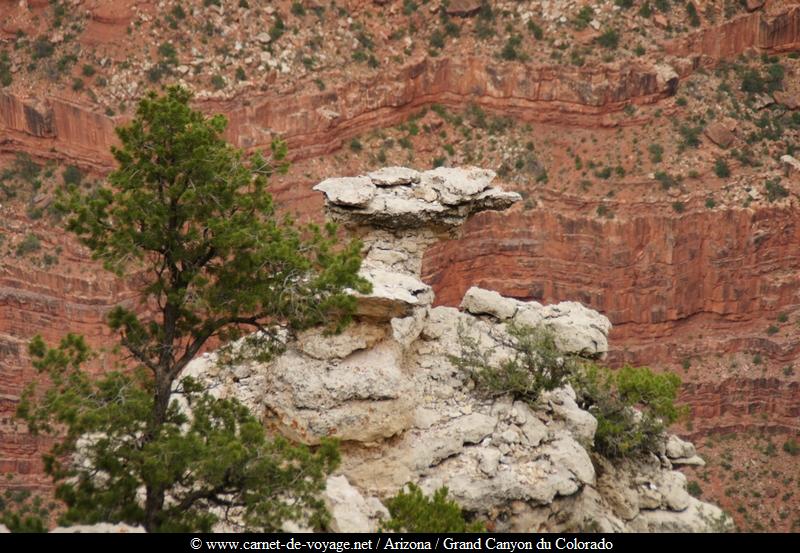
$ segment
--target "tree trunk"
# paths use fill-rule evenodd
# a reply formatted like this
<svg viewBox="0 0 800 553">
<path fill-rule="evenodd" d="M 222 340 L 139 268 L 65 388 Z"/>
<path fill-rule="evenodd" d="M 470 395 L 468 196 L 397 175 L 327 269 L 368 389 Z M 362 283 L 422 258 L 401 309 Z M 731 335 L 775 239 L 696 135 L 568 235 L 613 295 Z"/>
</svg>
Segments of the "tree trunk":
<svg viewBox="0 0 800 553">
<path fill-rule="evenodd" d="M 153 441 L 166 421 L 166 416 L 171 394 L 172 382 L 169 378 L 168 371 L 163 369 L 155 377 L 154 405 L 153 413 L 148 434 L 145 439 L 145 443 Z M 145 529 L 149 532 L 157 531 L 164 505 L 166 489 L 164 485 L 150 482 L 146 486 L 146 493 L 144 523 Z"/>
</svg>

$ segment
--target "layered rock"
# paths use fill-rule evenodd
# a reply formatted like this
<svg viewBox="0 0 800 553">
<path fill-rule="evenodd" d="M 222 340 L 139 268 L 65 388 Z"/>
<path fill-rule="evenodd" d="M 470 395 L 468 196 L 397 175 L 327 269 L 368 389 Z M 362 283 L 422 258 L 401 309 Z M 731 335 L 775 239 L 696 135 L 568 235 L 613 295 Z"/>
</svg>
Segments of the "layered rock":
<svg viewBox="0 0 800 553">
<path fill-rule="evenodd" d="M 795 4 L 788 7 L 780 7 L 778 13 L 758 12 L 741 15 L 719 25 L 707 28 L 669 42 L 664 46 L 667 52 L 676 56 L 699 55 L 707 56 L 715 60 L 734 57 L 750 49 L 771 52 L 783 52 L 795 50 L 800 46 L 800 9 Z"/>
<path fill-rule="evenodd" d="M 710 352 L 729 355 L 761 352 L 773 365 L 791 364 L 800 354 L 797 341 L 782 332 L 773 336 L 764 333 L 773 320 L 800 302 L 800 281 L 795 277 L 800 269 L 800 221 L 796 207 L 787 203 L 751 209 L 695 210 L 676 217 L 647 206 L 614 204 L 615 220 L 597 219 L 592 208 L 566 198 L 549 197 L 540 207 L 503 214 L 480 214 L 467 223 L 461 239 L 432 246 L 424 259 L 423 280 L 433 287 L 440 305 L 458 305 L 469 286 L 478 285 L 519 299 L 552 302 L 575 299 L 606 314 L 612 322 L 610 361 L 615 364 L 677 365 L 684 359 L 706 358 Z M 768 405 L 776 417 L 775 425 L 788 429 L 798 429 L 791 406 L 795 398 L 796 380 L 775 378 L 773 384 L 760 383 L 761 371 L 743 369 L 721 381 L 685 385 L 682 398 L 692 405 L 699 425 L 707 430 L 714 427 L 717 416 L 721 427 L 754 423 L 761 424 L 758 420 L 733 422 L 736 413 L 756 412 L 758 405 Z M 758 398 L 772 394 L 768 404 Z"/>
<path fill-rule="evenodd" d="M 609 112 L 622 110 L 629 102 L 651 103 L 675 93 L 679 76 L 669 65 L 650 66 L 643 64 L 589 68 L 571 68 L 560 66 L 530 66 L 526 64 L 488 64 L 482 57 L 445 57 L 416 60 L 392 73 L 369 81 L 349 80 L 326 92 L 287 95 L 285 90 L 269 94 L 255 92 L 245 100 L 197 102 L 204 111 L 225 113 L 230 122 L 226 138 L 246 149 L 266 149 L 275 135 L 287 139 L 293 157 L 309 157 L 337 150 L 346 140 L 372 129 L 399 123 L 424 106 L 434 103 L 462 108 L 466 101 L 528 121 L 555 121 L 567 123 L 611 124 L 606 119 Z M 0 132 L 5 138 L 0 147 L 16 150 L 27 150 L 40 155 L 55 155 L 98 168 L 111 166 L 109 147 L 117 141 L 112 130 L 121 119 L 105 116 L 96 107 L 79 105 L 60 97 L 22 97 L 0 92 Z"/>
<path fill-rule="evenodd" d="M 459 354 L 463 334 L 471 337 L 496 361 L 511 354 L 506 345 L 509 322 L 549 325 L 562 351 L 601 357 L 607 350 L 608 319 L 573 302 L 547 306 L 503 297 L 486 289 L 472 288 L 463 300 L 464 311 L 444 306 L 434 307 L 431 290 L 407 283 L 419 282 L 420 261 L 425 248 L 440 236 L 453 236 L 470 213 L 509 205 L 518 198 L 491 186 L 493 173 L 474 169 L 447 169 L 421 173 L 394 168 L 361 177 L 327 180 L 316 187 L 325 193 L 330 215 L 363 237 L 366 253 L 363 274 L 374 281 L 373 292 L 362 297 L 359 321 L 341 335 L 328 336 L 313 330 L 287 342 L 285 352 L 269 363 L 252 363 L 222 369 L 212 354 L 191 364 L 185 373 L 206 381 L 214 394 L 238 396 L 275 431 L 312 445 L 327 436 L 343 439 L 342 469 L 328 484 L 327 500 L 338 529 L 373 529 L 382 515 L 376 501 L 395 494 L 407 482 L 418 483 L 427 493 L 446 485 L 452 497 L 468 510 L 490 521 L 496 530 L 524 531 L 594 529 L 609 531 L 644 530 L 709 531 L 709 520 L 725 518 L 718 509 L 688 496 L 683 475 L 671 470 L 672 464 L 689 459 L 690 445 L 671 439 L 644 461 L 596 469 L 590 449 L 598 421 L 577 405 L 575 393 L 569 386 L 544 393 L 534 406 L 505 397 L 488 399 L 472 392 L 470 378 L 453 364 L 450 356 Z M 356 506 L 353 512 L 337 508 L 345 502 Z"/>
</svg>

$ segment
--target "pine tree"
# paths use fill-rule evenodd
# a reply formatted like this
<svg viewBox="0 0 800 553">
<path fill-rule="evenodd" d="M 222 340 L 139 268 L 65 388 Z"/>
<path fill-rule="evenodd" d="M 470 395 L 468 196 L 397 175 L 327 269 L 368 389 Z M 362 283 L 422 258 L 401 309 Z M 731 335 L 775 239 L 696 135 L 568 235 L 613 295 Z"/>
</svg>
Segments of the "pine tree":
<svg viewBox="0 0 800 553">
<path fill-rule="evenodd" d="M 29 385 L 17 410 L 33 432 L 49 432 L 61 437 L 46 458 L 46 469 L 56 482 L 56 496 L 67 505 L 62 523 L 112 521 L 143 525 L 149 531 L 208 531 L 220 517 L 236 513 L 250 530 L 277 531 L 285 520 L 297 520 L 319 527 L 325 523 L 325 508 L 318 498 L 326 476 L 338 463 L 337 445 L 327 442 L 315 450 L 266 437 L 262 425 L 235 399 L 215 399 L 195 381 L 179 378 L 183 369 L 211 339 L 225 343 L 256 330 L 258 349 L 267 355 L 280 348 L 279 334 L 326 323 L 334 331 L 347 323 L 356 303 L 349 290 L 368 291 L 369 284 L 357 275 L 361 261 L 359 241 L 340 244 L 335 227 L 301 226 L 278 214 L 266 187 L 269 175 L 285 169 L 286 146 L 275 141 L 270 160 L 258 154 L 249 159 L 221 137 L 227 123 L 222 116 L 207 117 L 189 106 L 190 92 L 173 86 L 161 96 L 151 93 L 140 102 L 133 122 L 116 130 L 122 145 L 111 150 L 118 165 L 106 184 L 89 191 L 70 183 L 58 203 L 66 214 L 67 226 L 106 268 L 140 283 L 142 310 L 117 306 L 109 313 L 109 324 L 135 368 L 110 372 L 97 380 L 82 369 L 92 355 L 83 337 L 71 334 L 50 349 L 39 336 L 29 345 L 34 364 L 48 379 L 48 386 Z"/>
</svg>

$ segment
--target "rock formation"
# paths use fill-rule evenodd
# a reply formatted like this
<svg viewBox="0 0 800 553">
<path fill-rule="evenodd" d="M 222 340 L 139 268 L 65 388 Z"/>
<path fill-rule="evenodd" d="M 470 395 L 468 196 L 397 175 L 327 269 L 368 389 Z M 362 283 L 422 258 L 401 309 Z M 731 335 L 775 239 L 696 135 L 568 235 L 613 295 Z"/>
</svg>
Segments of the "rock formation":
<svg viewBox="0 0 800 553">
<path fill-rule="evenodd" d="M 725 520 L 720 509 L 692 498 L 686 491 L 686 479 L 672 465 L 702 463 L 689 443 L 667 436 L 662 449 L 646 459 L 613 465 L 589 453 L 598 421 L 577 406 L 575 393 L 569 386 L 544 393 L 535 407 L 506 397 L 485 400 L 471 391 L 471 380 L 451 363 L 449 356 L 460 353 L 459 336 L 465 332 L 498 358 L 508 354 L 501 344 L 508 321 L 551 327 L 561 351 L 600 358 L 608 350 L 609 319 L 572 301 L 548 306 L 506 298 L 488 290 L 472 287 L 463 298 L 462 309 L 433 305 L 433 292 L 419 278 L 423 251 L 438 238 L 457 235 L 461 224 L 474 212 L 508 208 L 519 196 L 491 187 L 493 172 L 476 169 L 439 169 L 424 172 L 392 167 L 360 177 L 325 180 L 314 188 L 325 193 L 329 215 L 363 238 L 366 256 L 362 274 L 373 282 L 373 292 L 360 297 L 357 322 L 335 337 L 311 330 L 286 343 L 286 351 L 269 363 L 248 363 L 229 368 L 218 364 L 213 354 L 197 359 L 184 372 L 206 382 L 214 394 L 237 396 L 274 430 L 310 445 L 327 436 L 342 439 L 343 462 L 338 474 L 329 479 L 326 497 L 334 517 L 334 528 L 343 531 L 373 530 L 385 512 L 379 500 L 395 494 L 406 482 L 416 482 L 428 493 L 445 484 L 456 501 L 500 531 L 602 530 L 607 531 L 704 531 Z"/>
</svg>

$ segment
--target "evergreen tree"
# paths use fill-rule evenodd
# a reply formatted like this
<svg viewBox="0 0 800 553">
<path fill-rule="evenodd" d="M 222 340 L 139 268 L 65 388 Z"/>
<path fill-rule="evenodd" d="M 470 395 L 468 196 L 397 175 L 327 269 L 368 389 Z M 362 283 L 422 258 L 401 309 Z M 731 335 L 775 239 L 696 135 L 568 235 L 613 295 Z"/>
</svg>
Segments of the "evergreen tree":
<svg viewBox="0 0 800 553">
<path fill-rule="evenodd" d="M 24 393 L 18 412 L 33 432 L 49 432 L 61 437 L 46 458 L 46 469 L 58 485 L 56 495 L 67 504 L 62 523 L 116 521 L 143 525 L 149 531 L 208 531 L 219 518 L 234 513 L 252 530 L 277 531 L 285 520 L 297 520 L 319 527 L 325 523 L 325 508 L 317 497 L 327 475 L 339 462 L 336 445 L 327 441 L 315 450 L 266 437 L 262 425 L 235 399 L 215 399 L 195 381 L 179 378 L 182 370 L 211 339 L 225 343 L 256 330 L 254 344 L 265 355 L 280 349 L 280 334 L 325 323 L 334 331 L 346 324 L 356 304 L 348 290 L 369 291 L 368 283 L 356 275 L 361 262 L 359 241 L 340 244 L 334 227 L 301 226 L 278 214 L 266 188 L 269 175 L 285 169 L 286 145 L 275 141 L 270 160 L 258 154 L 249 159 L 221 137 L 227 123 L 222 116 L 207 117 L 189 107 L 190 92 L 171 86 L 162 97 L 152 93 L 140 102 L 134 121 L 116 130 L 122 145 L 111 150 L 119 166 L 109 177 L 107 185 L 88 191 L 71 182 L 58 203 L 67 217 L 67 226 L 106 268 L 140 283 L 142 310 L 117 306 L 109 313 L 109 323 L 136 369 L 110 372 L 96 380 L 82 368 L 92 355 L 83 338 L 72 333 L 51 349 L 37 336 L 29 347 L 35 366 L 48 377 L 48 385 L 38 389 L 32 384 Z"/>
</svg>

